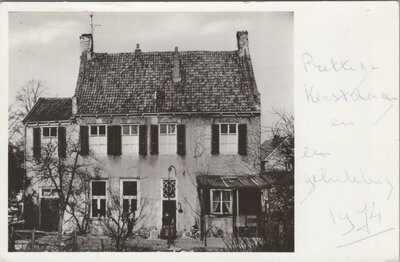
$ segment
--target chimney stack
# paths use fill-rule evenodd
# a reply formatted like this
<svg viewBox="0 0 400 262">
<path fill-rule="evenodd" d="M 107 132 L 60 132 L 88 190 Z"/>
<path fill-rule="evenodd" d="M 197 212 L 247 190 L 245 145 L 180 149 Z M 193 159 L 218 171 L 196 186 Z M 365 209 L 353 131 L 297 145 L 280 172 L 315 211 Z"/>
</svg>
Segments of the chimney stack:
<svg viewBox="0 0 400 262">
<path fill-rule="evenodd" d="M 83 56 L 88 60 L 90 60 L 92 58 L 93 50 L 93 41 L 92 34 L 82 34 L 80 37 L 80 44 L 82 56 Z"/>
<path fill-rule="evenodd" d="M 248 36 L 248 32 L 246 31 L 238 31 L 236 35 L 237 39 L 238 50 L 239 52 L 239 57 L 249 57 L 250 55 L 249 51 Z"/>
<path fill-rule="evenodd" d="M 181 81 L 180 68 L 180 62 L 178 50 L 178 47 L 175 47 L 175 51 L 173 55 L 173 82 L 176 83 Z"/>
<path fill-rule="evenodd" d="M 137 44 L 136 45 L 135 53 L 137 53 L 141 52 L 140 46 L 141 45 Z"/>
<path fill-rule="evenodd" d="M 72 98 L 72 114 L 75 115 L 77 114 L 78 108 L 77 102 L 77 98 L 78 97 L 74 96 Z"/>
</svg>

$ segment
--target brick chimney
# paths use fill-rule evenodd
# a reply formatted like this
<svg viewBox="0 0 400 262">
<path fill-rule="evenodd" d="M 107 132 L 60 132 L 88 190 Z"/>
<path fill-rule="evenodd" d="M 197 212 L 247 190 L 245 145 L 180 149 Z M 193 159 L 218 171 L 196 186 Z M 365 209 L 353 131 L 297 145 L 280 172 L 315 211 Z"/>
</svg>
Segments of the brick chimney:
<svg viewBox="0 0 400 262">
<path fill-rule="evenodd" d="M 92 58 L 93 50 L 93 41 L 92 34 L 82 34 L 80 37 L 80 45 L 82 56 L 89 60 Z"/>
<path fill-rule="evenodd" d="M 176 83 L 181 81 L 180 66 L 180 62 L 178 50 L 178 47 L 175 47 L 175 51 L 173 55 L 173 82 Z"/>
<path fill-rule="evenodd" d="M 236 35 L 237 39 L 238 50 L 239 52 L 239 57 L 249 57 L 250 55 L 249 51 L 248 36 L 248 32 L 246 31 L 238 31 Z"/>
<path fill-rule="evenodd" d="M 137 53 L 141 52 L 140 46 L 141 45 L 137 44 L 136 45 L 135 53 Z"/>
</svg>

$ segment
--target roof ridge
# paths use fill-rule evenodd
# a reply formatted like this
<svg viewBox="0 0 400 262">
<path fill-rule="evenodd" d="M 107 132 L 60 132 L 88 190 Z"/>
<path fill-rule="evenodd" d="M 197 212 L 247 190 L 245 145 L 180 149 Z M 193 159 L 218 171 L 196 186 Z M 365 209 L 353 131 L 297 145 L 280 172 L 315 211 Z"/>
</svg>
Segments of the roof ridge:
<svg viewBox="0 0 400 262">
<path fill-rule="evenodd" d="M 143 52 L 145 51 L 135 52 L 136 51 L 130 52 L 117 52 L 113 53 L 103 52 L 95 52 L 92 54 L 97 55 L 111 55 L 130 54 L 163 54 L 163 53 L 167 54 L 171 53 L 172 54 L 176 52 L 172 50 L 173 51 L 149 51 Z M 189 53 L 238 53 L 238 50 L 186 50 L 185 51 L 181 51 L 177 52 L 180 54 Z"/>
</svg>

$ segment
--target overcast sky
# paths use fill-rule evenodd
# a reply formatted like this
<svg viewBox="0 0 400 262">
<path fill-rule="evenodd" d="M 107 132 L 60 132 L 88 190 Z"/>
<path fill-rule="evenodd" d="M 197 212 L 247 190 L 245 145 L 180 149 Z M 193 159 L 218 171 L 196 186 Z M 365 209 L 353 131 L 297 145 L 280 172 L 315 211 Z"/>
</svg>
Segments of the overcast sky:
<svg viewBox="0 0 400 262">
<path fill-rule="evenodd" d="M 273 120 L 272 108 L 293 113 L 293 13 L 286 12 L 208 13 L 147 13 L 119 12 L 117 13 L 94 13 L 94 24 L 100 25 L 95 28 L 94 37 L 94 51 L 111 53 L 120 52 L 133 52 L 138 42 L 143 52 L 150 51 L 173 51 L 176 45 L 181 50 L 237 50 L 236 35 L 237 30 L 247 30 L 249 35 L 249 46 L 258 89 L 261 93 L 262 107 L 262 126 L 269 126 Z M 42 80 L 49 89 L 48 96 L 71 97 L 74 92 L 78 75 L 80 51 L 79 38 L 80 34 L 90 32 L 90 22 L 89 13 L 49 12 L 10 13 L 9 19 L 9 77 L 9 97 L 10 103 L 14 102 L 17 89 L 30 79 Z M 268 137 L 264 133 L 263 138 Z"/>
</svg>

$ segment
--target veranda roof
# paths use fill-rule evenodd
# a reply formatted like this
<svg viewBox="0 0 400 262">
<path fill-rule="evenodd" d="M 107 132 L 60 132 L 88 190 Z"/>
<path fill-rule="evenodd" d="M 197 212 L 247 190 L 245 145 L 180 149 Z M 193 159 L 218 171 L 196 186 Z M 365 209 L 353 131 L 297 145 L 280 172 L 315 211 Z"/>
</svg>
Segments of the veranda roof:
<svg viewBox="0 0 400 262">
<path fill-rule="evenodd" d="M 263 188 L 267 188 L 271 186 L 259 176 L 216 176 L 206 175 L 204 176 L 198 176 L 197 179 L 198 186 L 202 188 L 230 189 L 239 189 L 252 188 L 256 189 Z"/>
</svg>

